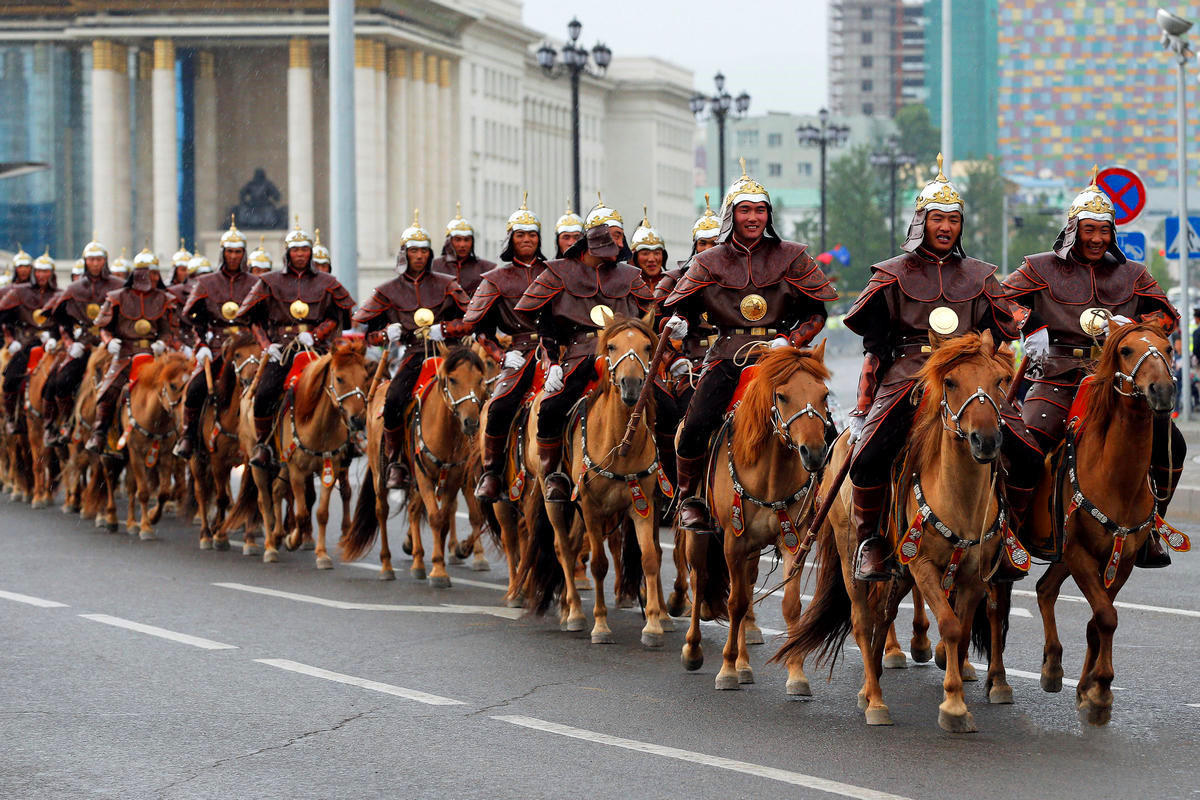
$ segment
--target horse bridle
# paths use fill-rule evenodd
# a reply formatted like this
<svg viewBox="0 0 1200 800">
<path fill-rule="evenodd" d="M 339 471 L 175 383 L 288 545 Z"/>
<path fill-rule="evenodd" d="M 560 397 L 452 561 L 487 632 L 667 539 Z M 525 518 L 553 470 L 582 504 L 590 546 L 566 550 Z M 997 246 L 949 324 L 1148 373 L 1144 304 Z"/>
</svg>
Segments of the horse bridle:
<svg viewBox="0 0 1200 800">
<path fill-rule="evenodd" d="M 800 418 L 806 416 L 819 419 L 826 430 L 832 426 L 831 420 L 823 414 L 810 402 L 803 408 L 784 420 L 776 402 L 773 402 L 771 408 L 771 419 L 774 432 L 789 450 L 799 453 L 800 447 L 790 435 L 790 425 Z"/>
<path fill-rule="evenodd" d="M 1155 345 L 1150 344 L 1147 349 L 1136 362 L 1131 372 L 1127 374 L 1118 370 L 1114 374 L 1113 388 L 1117 393 L 1127 397 L 1135 398 L 1144 396 L 1144 392 L 1135 384 L 1136 375 L 1146 361 L 1152 356 L 1158 358 L 1166 368 L 1169 375 L 1173 373 L 1172 367 L 1163 354 Z M 1133 387 L 1131 391 L 1126 391 L 1122 388 L 1126 382 Z"/>
<path fill-rule="evenodd" d="M 609 383 L 615 387 L 616 381 L 615 370 L 626 359 L 631 358 L 637 362 L 641 369 L 643 380 L 647 378 L 649 374 L 649 367 L 645 361 L 641 358 L 632 347 L 614 361 L 609 356 L 605 356 L 606 369 Z"/>
<path fill-rule="evenodd" d="M 467 394 L 459 398 L 455 399 L 449 389 L 448 376 L 439 376 L 438 381 L 443 398 L 452 414 L 457 417 L 457 407 L 462 404 L 469 401 L 474 402 L 479 409 L 482 410 L 482 402 L 473 389 L 469 390 Z M 465 421 L 460 418 L 459 423 L 465 433 L 466 432 Z"/>
<path fill-rule="evenodd" d="M 980 404 L 989 403 L 996 414 L 999 425 L 1003 427 L 1006 423 L 997 402 L 980 385 L 976 391 L 967 397 L 960 406 L 957 412 L 952 412 L 944 394 L 941 403 L 941 417 L 944 430 L 953 434 L 958 438 L 963 439 L 967 438 L 967 433 L 962 429 L 960 420 L 970 403 L 978 398 Z M 950 427 L 947 421 L 953 423 L 954 427 Z"/>
<path fill-rule="evenodd" d="M 257 355 L 251 354 L 246 359 L 239 363 L 234 361 L 233 365 L 235 373 L 243 387 L 247 387 L 253 382 L 253 378 L 247 379 L 242 377 L 242 370 L 247 366 L 258 365 L 261 360 Z"/>
<path fill-rule="evenodd" d="M 364 407 L 367 403 L 367 397 L 365 393 L 361 388 L 356 386 L 340 395 L 336 393 L 333 385 L 334 373 L 331 367 L 326 383 L 326 391 L 341 415 L 345 426 L 348 432 L 352 432 L 354 429 L 350 423 L 350 418 L 343 405 L 343 401 L 351 397 L 358 396 L 364 401 Z"/>
</svg>

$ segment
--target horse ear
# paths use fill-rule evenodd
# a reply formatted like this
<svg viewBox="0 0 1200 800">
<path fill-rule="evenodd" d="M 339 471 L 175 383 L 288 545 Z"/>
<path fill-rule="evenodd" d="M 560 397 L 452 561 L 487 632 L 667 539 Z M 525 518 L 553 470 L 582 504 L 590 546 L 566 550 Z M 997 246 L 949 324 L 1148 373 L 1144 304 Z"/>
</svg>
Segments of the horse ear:
<svg viewBox="0 0 1200 800">
<path fill-rule="evenodd" d="M 811 356 L 823 364 L 827 340 L 827 338 L 822 338 L 821 342 L 816 347 L 811 349 L 810 354 Z"/>
<path fill-rule="evenodd" d="M 439 357 L 445 358 L 449 352 L 449 348 L 444 341 L 436 342 L 436 350 Z"/>
<path fill-rule="evenodd" d="M 986 354 L 990 355 L 994 355 L 996 351 L 996 344 L 992 333 L 990 329 L 985 329 L 980 336 L 981 345 Z"/>
</svg>

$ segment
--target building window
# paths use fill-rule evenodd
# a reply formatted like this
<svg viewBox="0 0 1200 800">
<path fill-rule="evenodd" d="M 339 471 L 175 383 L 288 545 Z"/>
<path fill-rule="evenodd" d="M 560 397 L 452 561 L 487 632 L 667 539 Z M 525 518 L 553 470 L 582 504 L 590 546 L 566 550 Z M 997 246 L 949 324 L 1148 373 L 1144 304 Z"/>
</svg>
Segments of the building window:
<svg viewBox="0 0 1200 800">
<path fill-rule="evenodd" d="M 873 68 L 873 56 L 867 55 L 861 57 L 861 66 L 864 68 Z"/>
<path fill-rule="evenodd" d="M 767 143 L 769 147 L 778 147 L 782 146 L 782 133 L 768 133 Z"/>
<path fill-rule="evenodd" d="M 739 130 L 737 133 L 737 143 L 739 147 L 746 147 L 757 146 L 759 141 L 759 131 L 755 129 L 750 130 Z"/>
<path fill-rule="evenodd" d="M 863 31 L 861 34 L 861 40 L 862 44 L 873 44 L 873 33 L 870 31 Z"/>
<path fill-rule="evenodd" d="M 799 162 L 797 165 L 797 175 L 808 177 L 812 175 L 812 162 Z"/>
<path fill-rule="evenodd" d="M 862 111 L 863 115 L 870 116 L 874 115 L 874 107 L 873 103 L 867 102 L 862 104 Z"/>
<path fill-rule="evenodd" d="M 780 177 L 782 174 L 782 165 L 779 163 L 768 163 L 768 177 Z"/>
<path fill-rule="evenodd" d="M 862 19 L 868 20 L 873 18 L 873 7 L 869 6 L 865 6 L 861 9 L 862 15 Z"/>
<path fill-rule="evenodd" d="M 747 160 L 747 172 L 752 173 L 756 173 L 759 168 L 759 159 L 753 158 Z"/>
<path fill-rule="evenodd" d="M 861 81 L 861 90 L 865 93 L 873 91 L 873 80 L 869 79 L 865 79 Z"/>
</svg>

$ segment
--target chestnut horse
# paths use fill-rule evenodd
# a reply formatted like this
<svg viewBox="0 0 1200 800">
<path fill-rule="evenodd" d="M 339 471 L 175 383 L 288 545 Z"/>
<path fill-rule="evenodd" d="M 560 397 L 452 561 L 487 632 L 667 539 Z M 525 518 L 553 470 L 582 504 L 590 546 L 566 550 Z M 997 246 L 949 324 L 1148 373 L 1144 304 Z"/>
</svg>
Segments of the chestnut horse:
<svg viewBox="0 0 1200 800">
<path fill-rule="evenodd" d="M 64 348 L 59 345 L 49 352 L 45 352 L 27 379 L 25 407 L 27 444 L 32 466 L 32 484 L 31 507 L 36 509 L 47 507 L 52 501 L 58 485 L 59 467 L 56 454 L 53 449 L 45 444 L 44 406 L 42 397 L 44 386 L 64 354 Z"/>
<path fill-rule="evenodd" d="M 820 533 L 821 564 L 813 601 L 773 660 L 790 662 L 818 651 L 822 661 L 835 659 L 847 634 L 852 631 L 861 653 L 865 675 L 858 701 L 869 725 L 892 725 L 879 685 L 884 643 L 900 601 L 915 583 L 935 617 L 948 656 L 938 721 L 949 732 L 975 731 L 973 718 L 963 698 L 961 664 L 965 658 L 976 609 L 987 588 L 983 578 L 1006 543 L 1014 543 L 995 479 L 1002 435 L 1000 409 L 1013 376 L 1013 358 L 1008 346 L 996 347 L 990 331 L 943 340 L 931 337 L 933 351 L 918 377 L 922 399 L 908 439 L 908 449 L 896 488 L 890 530 L 905 568 L 891 581 L 876 583 L 856 581 L 853 574 L 857 540 L 849 518 L 850 488 L 844 484 Z M 990 672 L 992 702 L 1012 702 L 1000 659 L 1003 641 L 992 640 Z M 823 491 L 849 454 L 848 435 L 841 435 L 835 445 Z"/>
<path fill-rule="evenodd" d="M 98 346 L 89 355 L 83 379 L 75 400 L 72 416 L 69 422 L 64 475 L 64 513 L 78 513 L 82 519 L 94 519 L 97 527 L 108 527 L 112 532 L 116 530 L 115 512 L 110 524 L 101 513 L 109 471 L 102 458 L 87 451 L 84 445 L 92 432 L 99 388 L 113 358 L 104 346 Z"/>
<path fill-rule="evenodd" d="M 740 402 L 714 440 L 708 476 L 708 501 L 722 534 L 688 536 L 688 556 L 694 597 L 706 599 L 710 612 L 722 618 L 727 605 L 729 625 L 722 666 L 714 681 L 718 690 L 740 689 L 740 685 L 755 682 L 747 648 L 745 620 L 758 574 L 759 556 L 764 548 L 777 547 L 783 558 L 783 574 L 788 574 L 800 553 L 800 536 L 814 505 L 819 475 L 824 466 L 830 430 L 827 381 L 831 375 L 824 364 L 825 341 L 812 350 L 781 347 L 763 354 Z M 685 669 L 696 670 L 703 664 L 700 625 L 702 603 L 693 602 L 690 625 L 681 656 Z M 799 580 L 785 583 L 783 613 L 790 636 L 797 633 L 801 610 Z M 787 695 L 811 695 L 800 657 L 788 657 Z M 728 585 L 728 600 L 723 596 Z"/>
<path fill-rule="evenodd" d="M 445 548 L 450 519 L 455 509 L 455 499 L 464 484 L 471 455 L 476 451 L 484 389 L 484 366 L 478 357 L 467 348 L 452 349 L 438 366 L 435 376 L 407 416 L 409 463 L 414 465 L 416 495 L 408 491 L 409 531 L 405 549 L 412 549 L 411 575 L 437 588 L 447 588 L 452 584 L 445 567 Z M 343 561 L 357 560 L 368 550 L 378 533 L 381 537 L 379 579 L 388 581 L 395 578 L 387 532 L 388 496 L 383 435 L 383 409 L 386 398 L 386 384 L 377 385 L 368 410 L 367 465 L 351 525 L 339 543 Z M 432 569 L 427 574 L 419 522 L 427 514 L 433 537 Z"/>
<path fill-rule="evenodd" d="M 1166 525 L 1159 514 L 1170 496 L 1171 487 L 1156 487 L 1150 477 L 1154 425 L 1169 426 L 1177 390 L 1169 360 L 1170 345 L 1161 326 L 1150 324 L 1128 324 L 1108 333 L 1094 376 L 1085 384 L 1082 419 L 1071 426 L 1063 451 L 1063 470 L 1047 469 L 1035 498 L 1034 537 L 1050 538 L 1050 497 L 1057 492 L 1056 512 L 1066 516 L 1061 562 L 1052 564 L 1036 586 L 1045 635 L 1041 685 L 1046 692 L 1061 692 L 1063 671 L 1054 608 L 1060 587 L 1070 575 L 1090 605 L 1092 617 L 1087 626 L 1087 650 L 1076 692 L 1076 706 L 1080 719 L 1097 726 L 1110 721 L 1113 698 L 1111 686 L 1114 675 L 1112 647 L 1118 617 L 1113 602 L 1130 575 L 1136 553 L 1154 530 L 1175 550 L 1189 549 L 1187 537 Z"/>
</svg>

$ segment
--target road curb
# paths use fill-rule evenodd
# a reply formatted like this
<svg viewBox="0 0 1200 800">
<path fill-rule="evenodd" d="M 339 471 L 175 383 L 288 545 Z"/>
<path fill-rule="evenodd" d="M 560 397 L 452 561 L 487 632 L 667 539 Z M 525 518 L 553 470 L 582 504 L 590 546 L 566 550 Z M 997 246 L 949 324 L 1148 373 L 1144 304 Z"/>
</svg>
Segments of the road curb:
<svg viewBox="0 0 1200 800">
<path fill-rule="evenodd" d="M 1200 521 L 1200 487 L 1178 486 L 1172 499 L 1167 516 L 1169 520 Z"/>
</svg>

